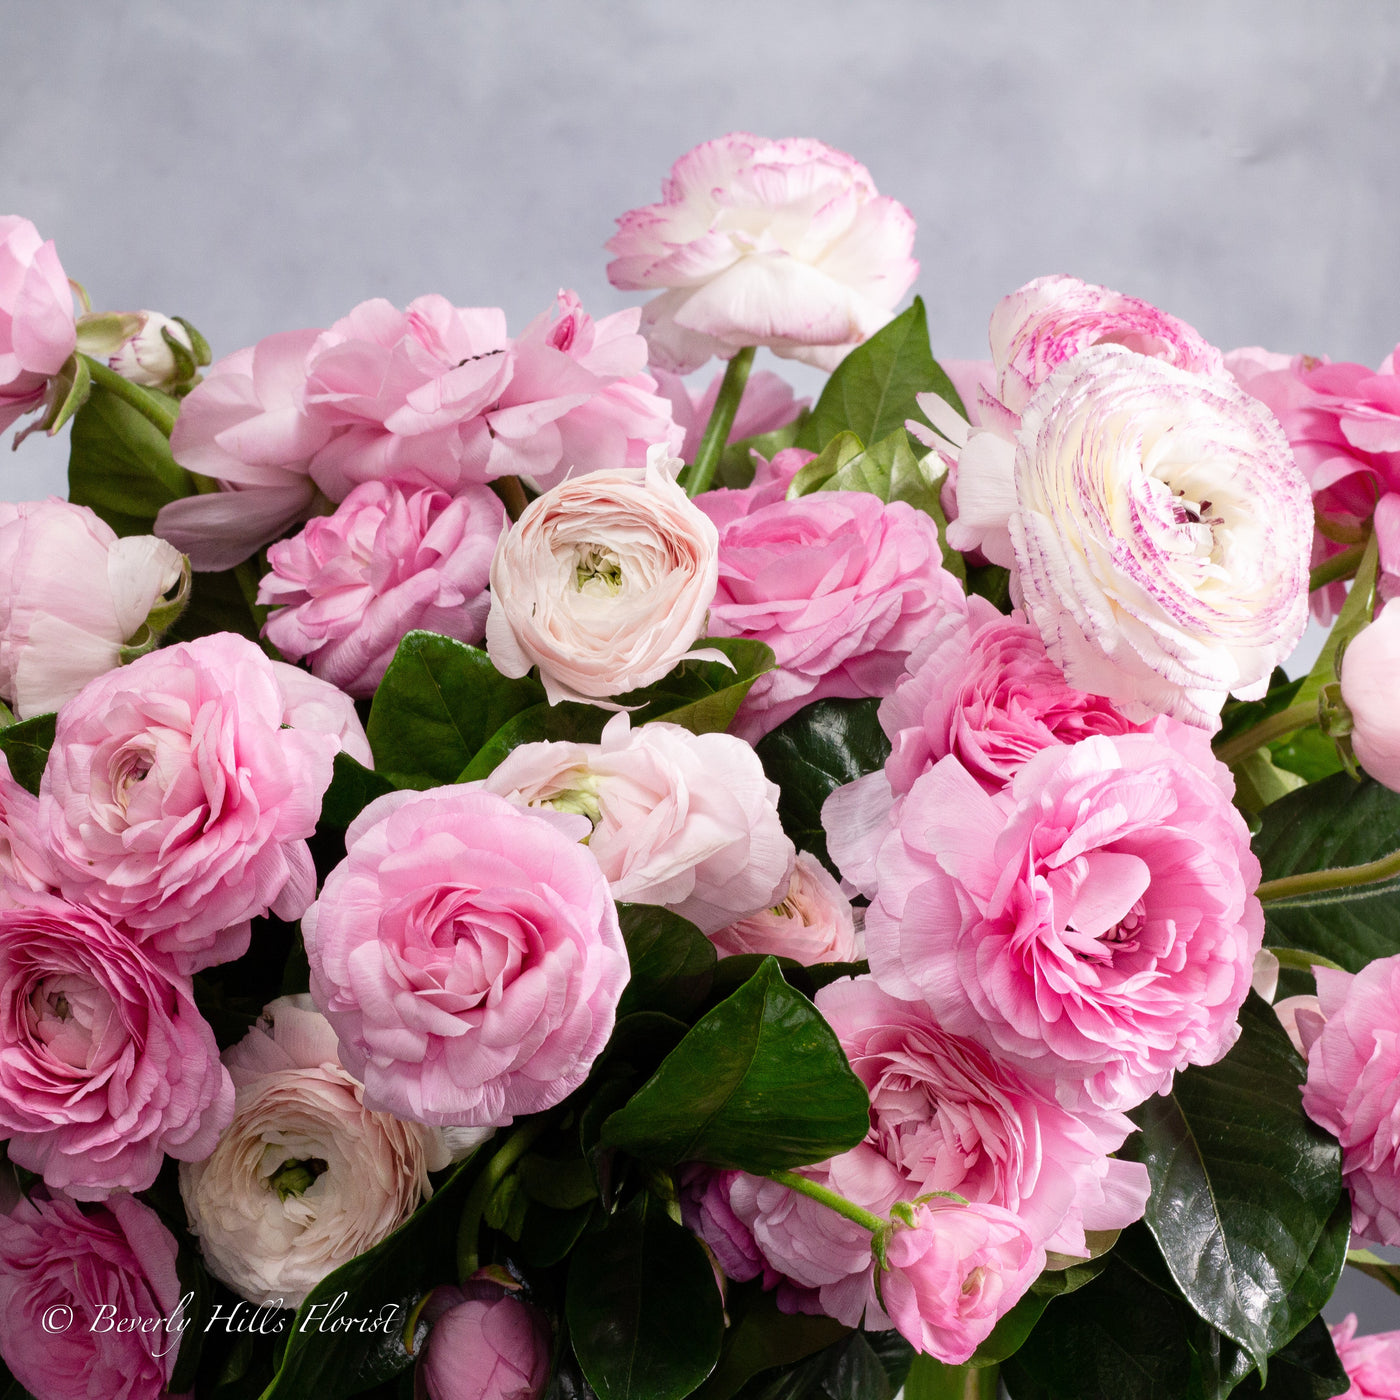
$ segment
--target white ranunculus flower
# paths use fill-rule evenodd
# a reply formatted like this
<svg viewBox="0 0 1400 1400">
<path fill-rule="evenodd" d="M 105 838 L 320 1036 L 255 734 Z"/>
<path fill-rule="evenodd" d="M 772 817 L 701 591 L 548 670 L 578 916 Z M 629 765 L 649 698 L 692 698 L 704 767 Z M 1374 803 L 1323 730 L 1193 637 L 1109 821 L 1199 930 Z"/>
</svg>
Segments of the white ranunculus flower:
<svg viewBox="0 0 1400 1400">
<path fill-rule="evenodd" d="M 1309 489 L 1277 422 L 1261 404 L 1225 380 L 1195 374 L 1113 345 L 1089 348 L 1054 371 L 1025 407 L 1016 441 L 1009 529 L 1015 555 L 1015 581 L 1026 610 L 1072 687 L 1113 699 L 1135 721 L 1161 713 L 1211 729 L 1228 693 L 1251 699 L 1263 694 L 1272 670 L 1294 648 L 1306 624 L 1312 521 Z"/>
<path fill-rule="evenodd" d="M 336 1268 L 376 1244 L 407 1219 L 431 1190 L 427 1172 L 442 1169 L 469 1144 L 447 1142 L 439 1131 L 363 1108 L 363 1087 L 339 1065 L 336 1034 L 306 996 L 278 998 L 265 1009 L 261 1022 L 223 1056 L 236 1088 L 234 1119 L 207 1160 L 181 1164 L 180 1185 L 192 1233 L 197 1237 L 209 1271 L 248 1301 L 296 1307 L 319 1281 Z"/>
<path fill-rule="evenodd" d="M 718 533 L 713 523 L 689 500 L 673 478 L 681 463 L 662 446 L 650 449 L 646 468 L 600 471 L 567 480 L 535 500 L 498 544 L 490 570 L 491 604 L 486 627 L 486 646 L 494 666 L 505 675 L 518 678 L 537 665 L 551 705 L 564 700 L 593 702 L 653 683 L 685 658 L 725 659 L 718 651 L 692 652 L 691 645 L 702 632 L 718 579 Z"/>
</svg>

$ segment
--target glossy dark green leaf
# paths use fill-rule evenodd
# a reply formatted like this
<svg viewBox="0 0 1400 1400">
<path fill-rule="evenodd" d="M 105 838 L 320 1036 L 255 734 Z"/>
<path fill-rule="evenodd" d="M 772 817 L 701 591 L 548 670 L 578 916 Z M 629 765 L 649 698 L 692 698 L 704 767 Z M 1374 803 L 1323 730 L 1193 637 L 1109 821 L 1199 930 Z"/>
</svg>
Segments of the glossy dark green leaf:
<svg viewBox="0 0 1400 1400">
<path fill-rule="evenodd" d="M 644 1191 L 609 1219 L 601 1230 L 584 1235 L 571 1256 L 566 1296 L 566 1316 L 574 1352 L 590 1385 L 603 1400 L 677 1400 L 693 1391 L 711 1372 L 719 1355 L 724 1326 L 722 1304 L 708 1257 L 695 1237 L 669 1217 L 664 1205 Z"/>
<path fill-rule="evenodd" d="M 903 429 L 906 419 L 926 420 L 915 400 L 918 393 L 935 392 L 961 412 L 962 404 L 948 378 L 931 354 L 925 308 L 917 296 L 911 306 L 844 358 L 830 378 L 799 438 L 799 445 L 817 452 L 842 430 L 850 430 L 865 443 L 873 443 L 895 429 Z"/>
<path fill-rule="evenodd" d="M 1252 843 L 1266 880 L 1297 873 L 1363 863 L 1386 855 L 1400 846 L 1400 795 L 1367 778 L 1359 782 L 1339 773 L 1270 805 L 1263 814 L 1262 828 Z M 1312 894 L 1266 904 L 1266 943 L 1321 953 L 1354 973 L 1374 959 L 1400 953 L 1400 877 L 1374 884 Z"/>
<path fill-rule="evenodd" d="M 594 1207 L 591 1202 L 571 1209 L 555 1209 L 531 1202 L 519 1240 L 519 1253 L 524 1263 L 536 1268 L 550 1267 L 564 1260 L 575 1245 L 593 1216 Z"/>
<path fill-rule="evenodd" d="M 6 756 L 12 777 L 31 794 L 37 795 L 47 758 L 54 739 L 57 714 L 45 714 L 12 724 L 0 731 L 0 749 Z"/>
<path fill-rule="evenodd" d="M 1052 1300 L 1090 1284 L 1107 1265 L 1108 1255 L 1104 1255 L 1061 1270 L 1048 1270 L 1042 1273 L 1017 1303 L 999 1319 L 991 1334 L 979 1345 L 972 1359 L 978 1366 L 993 1366 L 1015 1353 L 1025 1341 Z"/>
<path fill-rule="evenodd" d="M 155 517 L 162 505 L 197 492 L 194 480 L 186 470 L 174 463 L 166 436 L 134 408 L 95 384 L 87 401 L 73 418 L 70 441 L 69 500 L 90 507 L 120 535 L 149 534 Z"/>
<path fill-rule="evenodd" d="M 1227 1057 L 1214 1066 L 1194 1066 L 1177 1075 L 1170 1095 L 1153 1097 L 1132 1114 L 1142 1131 L 1130 1138 L 1124 1149 L 1146 1165 L 1152 1188 L 1145 1219 L 1178 1286 L 1197 1313 L 1263 1364 L 1330 1295 L 1341 1260 L 1329 1277 L 1309 1265 L 1341 1197 L 1341 1152 L 1336 1140 L 1306 1118 L 1298 1091 L 1306 1070 L 1269 1006 L 1252 993 L 1241 1012 L 1241 1037 Z"/>
<path fill-rule="evenodd" d="M 543 688 L 531 678 L 509 679 L 498 674 L 485 652 L 452 639 L 417 630 L 404 637 L 375 696 L 366 730 L 379 772 L 401 787 L 425 788 L 454 782 L 482 747 L 513 716 L 544 701 Z"/>
<path fill-rule="evenodd" d="M 197 572 L 192 574 L 189 604 L 167 634 L 168 642 L 186 641 L 215 632 L 224 631 L 234 632 L 260 644 L 260 623 L 256 617 L 234 570 L 213 573 Z M 256 569 L 255 561 L 241 566 L 248 570 Z"/>
<path fill-rule="evenodd" d="M 737 1400 L 891 1400 L 907 1371 L 908 1347 L 895 1332 L 867 1334 L 858 1331 L 795 1365 L 759 1373 L 736 1393 Z M 891 1337 L 898 1345 L 898 1362 L 891 1368 L 888 1342 Z"/>
<path fill-rule="evenodd" d="M 393 1377 L 412 1363 L 401 1339 L 408 1312 L 422 1294 L 438 1284 L 456 1282 L 456 1223 L 473 1177 L 471 1160 L 460 1165 L 429 1201 L 404 1224 L 376 1246 L 332 1272 L 315 1287 L 297 1310 L 273 1383 L 266 1390 L 261 1400 L 304 1400 L 311 1396 L 350 1396 Z M 368 1318 L 364 1329 L 334 1330 L 336 1318 Z"/>
<path fill-rule="evenodd" d="M 781 788 L 778 809 L 783 828 L 799 849 L 816 854 L 834 872 L 821 822 L 821 805 L 834 789 L 882 767 L 892 748 L 877 719 L 879 701 L 832 699 L 809 704 L 761 740 L 756 748 L 768 777 Z"/>
<path fill-rule="evenodd" d="M 851 1329 L 826 1316 L 783 1312 L 777 1306 L 775 1293 L 761 1290 L 756 1282 L 731 1289 L 727 1305 L 731 1320 L 720 1361 L 707 1381 L 695 1392 L 695 1400 L 728 1400 L 756 1374 L 777 1367 L 788 1367 L 845 1339 Z"/>
<path fill-rule="evenodd" d="M 716 959 L 714 946 L 694 924 L 656 905 L 618 904 L 619 920 L 629 956 L 631 975 L 618 1008 L 619 1016 L 642 1010 L 656 1010 L 685 1020 L 704 1002 L 713 981 Z"/>
<path fill-rule="evenodd" d="M 597 743 L 612 713 L 597 706 L 567 702 L 556 705 L 538 703 L 512 716 L 484 743 L 458 777 L 458 782 L 468 782 L 488 777 L 512 750 L 526 743 L 545 742 Z"/>
<path fill-rule="evenodd" d="M 342 751 L 335 756 L 332 781 L 322 801 L 321 822 L 340 829 L 347 827 L 371 801 L 394 790 L 394 785 L 382 775 L 365 767 Z"/>
<path fill-rule="evenodd" d="M 637 708 L 630 719 L 633 727 L 652 720 L 676 724 L 698 734 L 725 731 L 756 678 L 775 668 L 776 656 L 766 644 L 749 639 L 704 637 L 693 643 L 695 649 L 711 649 L 723 653 L 731 664 L 696 660 L 683 662 L 667 676 L 650 687 L 618 696 L 618 703 Z"/>
<path fill-rule="evenodd" d="M 1264 1400 L 1326 1400 L 1345 1393 L 1349 1389 L 1350 1383 L 1338 1357 L 1326 1324 L 1317 1316 L 1289 1344 L 1270 1359 L 1267 1384 L 1262 1386 L 1257 1372 L 1247 1377 L 1233 1393 L 1240 1397 L 1260 1397 Z"/>
<path fill-rule="evenodd" d="M 821 1161 L 858 1144 L 868 1132 L 868 1095 L 848 1064 L 835 1035 L 811 1003 L 784 982 L 775 959 L 766 959 L 752 979 L 698 1022 L 638 1093 L 603 1125 L 603 1144 L 663 1165 L 695 1161 L 759 1173 Z"/>
</svg>

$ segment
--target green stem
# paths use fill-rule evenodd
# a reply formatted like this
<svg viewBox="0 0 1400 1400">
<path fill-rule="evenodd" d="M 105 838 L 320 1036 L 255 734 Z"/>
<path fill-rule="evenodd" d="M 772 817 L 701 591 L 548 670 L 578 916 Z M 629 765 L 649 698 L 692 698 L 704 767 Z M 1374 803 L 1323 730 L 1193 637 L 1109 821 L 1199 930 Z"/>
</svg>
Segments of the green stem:
<svg viewBox="0 0 1400 1400">
<path fill-rule="evenodd" d="M 1280 737 L 1319 722 L 1317 703 L 1306 703 L 1289 707 L 1265 718 L 1255 725 L 1219 745 L 1215 750 L 1216 759 L 1231 767 L 1257 749 Z"/>
<path fill-rule="evenodd" d="M 100 360 L 83 354 L 93 382 L 114 396 L 121 399 L 152 423 L 168 439 L 177 420 L 177 414 L 173 413 L 160 401 L 141 387 L 125 379 Z"/>
<path fill-rule="evenodd" d="M 1266 903 L 1314 893 L 1379 883 L 1400 875 L 1400 849 L 1376 860 L 1358 865 L 1339 867 L 1290 875 L 1261 883 L 1256 892 L 1259 901 Z"/>
<path fill-rule="evenodd" d="M 755 347 L 743 347 L 729 360 L 710 418 L 687 477 L 686 492 L 692 499 L 710 488 L 718 463 L 728 439 L 747 381 L 755 354 Z"/>
<path fill-rule="evenodd" d="M 520 519 L 529 503 L 523 485 L 517 477 L 509 476 L 495 480 L 490 483 L 494 492 L 502 502 L 510 521 L 515 522 Z"/>
<path fill-rule="evenodd" d="M 479 1266 L 479 1237 L 482 1218 L 492 1195 L 500 1182 L 550 1125 L 550 1119 L 544 1115 L 526 1121 L 505 1138 L 474 1183 L 464 1205 L 458 1235 L 459 1279 L 464 1282 Z"/>
<path fill-rule="evenodd" d="M 1365 553 L 1366 545 L 1364 541 L 1351 546 L 1325 560 L 1310 572 L 1309 592 L 1314 591 L 1333 582 L 1350 578 L 1355 575 Z"/>
<path fill-rule="evenodd" d="M 769 1178 L 819 1202 L 874 1234 L 888 1229 L 888 1222 L 814 1181 L 793 1172 L 782 1170 L 768 1172 Z"/>
</svg>

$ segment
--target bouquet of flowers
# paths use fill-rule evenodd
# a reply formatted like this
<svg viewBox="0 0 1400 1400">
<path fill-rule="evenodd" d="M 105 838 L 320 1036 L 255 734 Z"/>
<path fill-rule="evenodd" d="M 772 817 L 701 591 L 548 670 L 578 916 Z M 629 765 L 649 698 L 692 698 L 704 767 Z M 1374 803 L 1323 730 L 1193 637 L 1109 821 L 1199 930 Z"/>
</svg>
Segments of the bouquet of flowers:
<svg viewBox="0 0 1400 1400">
<path fill-rule="evenodd" d="M 731 135 L 684 155 L 655 203 L 620 218 L 608 275 L 646 304 L 595 321 L 570 292 L 515 335 L 499 309 L 368 300 L 328 328 L 281 332 L 218 359 L 189 323 L 154 312 L 98 313 L 27 219 L 0 218 L 0 426 L 72 432 L 68 498 L 0 506 L 0 1345 L 9 1397 L 517 1400 L 875 1400 L 991 1396 L 1052 1400 L 1400 1395 L 1400 1332 L 1361 1339 L 1317 1316 L 1348 1264 L 1400 1289 L 1400 1270 L 1367 1247 L 1400 1244 L 1400 372 L 1216 347 L 1163 310 L 1065 275 L 1036 279 L 993 308 L 989 363 L 936 363 L 914 281 L 913 220 L 854 160 L 817 142 Z M 814 404 L 753 362 L 757 346 L 830 372 Z M 1331 630 L 1306 675 L 1284 671 L 1311 614 Z M 699 397 L 683 377 L 717 356 L 727 366 Z"/>
</svg>

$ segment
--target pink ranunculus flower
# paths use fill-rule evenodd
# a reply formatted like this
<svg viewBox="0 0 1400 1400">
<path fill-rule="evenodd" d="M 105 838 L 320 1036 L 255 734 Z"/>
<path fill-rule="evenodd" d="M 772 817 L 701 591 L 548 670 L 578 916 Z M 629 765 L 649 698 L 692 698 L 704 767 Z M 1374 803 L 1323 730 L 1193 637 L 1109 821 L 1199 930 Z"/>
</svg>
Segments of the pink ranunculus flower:
<svg viewBox="0 0 1400 1400">
<path fill-rule="evenodd" d="M 832 961 L 849 962 L 863 958 L 863 936 L 857 931 L 851 903 L 819 860 L 809 852 L 798 853 L 788 887 L 778 903 L 735 921 L 710 936 L 721 956 L 760 953 L 787 957 L 807 966 Z"/>
<path fill-rule="evenodd" d="M 735 919 L 778 904 L 788 889 L 796 853 L 777 816 L 778 788 L 768 780 L 752 747 L 732 735 L 713 733 L 696 735 L 677 725 L 653 722 L 631 730 L 625 713 L 610 719 L 599 744 L 542 742 L 518 745 L 485 781 L 484 787 L 518 805 L 582 814 L 592 825 L 587 847 L 617 900 L 663 905 L 712 935 Z"/>
<path fill-rule="evenodd" d="M 673 473 L 680 461 L 653 447 L 644 468 L 599 472 L 567 480 L 533 501 L 500 541 L 490 568 L 491 604 L 486 626 L 487 651 L 498 671 L 515 678 L 537 666 L 551 705 L 564 700 L 594 702 L 651 684 L 686 658 L 723 659 L 721 652 L 691 650 L 703 630 L 718 572 L 718 535 L 714 526 L 677 485 Z"/>
<path fill-rule="evenodd" d="M 273 607 L 264 632 L 282 654 L 292 660 L 308 659 L 314 673 L 355 697 L 373 695 L 403 635 L 417 627 L 476 644 L 484 637 L 490 562 L 506 517 L 498 498 L 486 487 L 469 487 L 454 498 L 435 488 L 408 492 L 396 485 L 375 481 L 356 487 L 331 516 L 312 518 L 297 536 L 273 544 L 268 551 L 269 573 L 262 578 L 257 601 Z"/>
<path fill-rule="evenodd" d="M 16 505 L 0 502 L 0 694 L 11 700 L 20 719 L 56 710 L 93 678 L 118 666 L 126 643 L 141 640 L 149 617 L 186 582 L 186 561 L 170 544 L 153 536 L 120 537 L 90 509 L 55 498 Z"/>
<path fill-rule="evenodd" d="M 774 431 L 790 424 L 809 406 L 810 400 L 795 398 L 791 386 L 778 375 L 760 370 L 749 377 L 727 440 L 731 443 Z M 681 376 L 659 368 L 653 370 L 659 393 L 670 401 L 675 421 L 685 432 L 678 454 L 687 462 L 693 461 L 718 397 L 723 375 L 718 373 L 698 397 L 692 394 Z"/>
<path fill-rule="evenodd" d="M 247 1300 L 296 1307 L 325 1275 L 372 1247 L 405 1221 L 432 1190 L 427 1173 L 447 1167 L 452 1156 L 439 1131 L 365 1108 L 363 1088 L 338 1062 L 336 1032 L 303 994 L 273 1000 L 246 1036 L 223 1055 L 236 1090 L 231 1121 L 210 1154 L 181 1165 L 180 1187 L 190 1224 L 210 1272 Z"/>
<path fill-rule="evenodd" d="M 1338 1400 L 1400 1400 L 1400 1330 L 1356 1337 L 1358 1321 L 1354 1312 L 1330 1329 L 1332 1340 L 1351 1385 Z"/>
<path fill-rule="evenodd" d="M 1055 1079 L 1062 1104 L 1123 1111 L 1168 1087 L 1177 1068 L 1220 1060 L 1238 1036 L 1237 1014 L 1248 990 L 1263 931 L 1262 909 L 1254 894 L 1260 875 L 1243 819 L 1231 804 L 1229 772 L 1210 758 L 1158 735 L 1093 736 L 1071 746 L 1047 748 L 1026 762 L 1003 792 L 991 796 L 950 756 L 914 783 L 877 858 L 878 896 L 866 915 L 866 941 L 873 974 L 884 990 L 904 999 L 927 1002 L 944 1030 L 976 1040 L 1028 1073 Z"/>
<path fill-rule="evenodd" d="M 991 1332 L 999 1318 L 1017 1303 L 1045 1266 L 1045 1254 L 1015 1214 L 998 1206 L 979 1203 L 963 1204 L 945 1197 L 914 1206 L 909 1224 L 898 1223 L 886 1249 L 887 1268 L 878 1275 L 881 1301 L 895 1327 L 918 1351 L 951 1365 L 963 1365 Z"/>
<path fill-rule="evenodd" d="M 233 1087 L 220 1064 L 214 1034 L 197 1009 L 190 984 L 93 909 L 11 884 L 0 895 L 0 1134 L 8 1138 L 9 1159 L 42 1175 L 46 1183 L 81 1199 L 104 1199 L 113 1189 L 144 1190 L 153 1183 L 166 1154 L 183 1161 L 208 1155 L 232 1114 Z"/>
<path fill-rule="evenodd" d="M 132 1196 L 119 1193 L 103 1205 L 81 1208 L 68 1199 L 40 1189 L 0 1216 L 0 1354 L 21 1387 L 44 1400 L 164 1400 L 176 1366 L 190 1298 L 182 1295 L 177 1272 L 177 1243 L 154 1210 Z M 69 1326 L 53 1324 L 71 1317 Z"/>
<path fill-rule="evenodd" d="M 935 522 L 903 501 L 886 504 L 865 491 L 831 491 L 768 504 L 727 522 L 720 531 L 718 582 L 710 615 L 712 633 L 758 640 L 773 648 L 779 667 L 756 680 L 736 718 L 734 731 L 752 743 L 811 702 L 826 697 L 854 698 L 887 694 L 903 671 L 910 652 L 941 614 L 966 612 L 966 599 L 956 579 L 944 569 Z"/>
<path fill-rule="evenodd" d="M 332 871 L 301 925 L 311 966 L 311 994 L 338 1033 L 342 1064 L 365 1084 L 365 1105 L 432 1125 L 488 1126 L 554 1106 L 582 1083 L 610 1034 L 630 969 L 612 896 L 597 861 L 578 841 L 589 833 L 586 818 L 550 810 L 524 810 L 491 793 L 452 785 L 423 792 L 393 792 L 369 804 L 346 831 L 347 857 Z"/>
<path fill-rule="evenodd" d="M 1212 730 L 1226 695 L 1262 696 L 1273 668 L 1294 649 L 1306 623 L 1312 519 L 1307 486 L 1273 416 L 1227 379 L 1203 377 L 1111 344 L 1084 351 L 1051 375 L 1024 410 L 1017 440 L 1009 528 L 1015 552 L 1016 584 L 1027 614 L 1073 687 L 1113 699 L 1128 717 L 1142 721 L 1162 712 Z"/>
<path fill-rule="evenodd" d="M 878 194 L 867 170 L 852 158 L 812 139 L 768 140 L 737 131 L 698 146 L 677 161 L 663 187 L 663 201 L 624 213 L 607 247 L 615 256 L 607 271 L 614 287 L 660 292 L 644 307 L 642 324 L 656 365 L 685 374 L 715 354 L 727 359 L 744 346 L 767 346 L 776 354 L 831 370 L 853 348 L 886 324 L 919 270 L 911 255 L 915 221 L 898 202 Z"/>
<path fill-rule="evenodd" d="M 0 881 L 8 881 L 35 891 L 56 888 L 57 878 L 47 854 L 40 824 L 38 800 L 12 776 L 7 755 L 0 751 Z"/>
<path fill-rule="evenodd" d="M 187 554 L 196 570 L 229 569 L 312 513 L 318 492 L 308 473 L 312 458 L 332 437 L 336 428 L 303 413 L 303 394 L 307 378 L 307 357 L 320 332 L 310 329 L 277 333 L 215 362 L 199 385 L 184 399 L 171 438 L 171 452 L 181 465 L 218 483 L 220 491 L 186 497 L 163 506 L 156 518 L 155 532 Z"/>
<path fill-rule="evenodd" d="M 866 1141 L 898 1168 L 906 1200 L 941 1191 L 1005 1208 L 1016 1214 L 1037 1244 L 1070 1256 L 1087 1254 L 1085 1231 L 1119 1230 L 1141 1217 L 1150 1189 L 1143 1165 L 1109 1158 L 1134 1128 L 1125 1115 L 1107 1112 L 1077 1118 L 1055 1102 L 1052 1087 L 1032 1081 L 970 1039 L 947 1032 L 932 1019 L 925 1005 L 897 1000 L 866 976 L 831 983 L 819 990 L 816 1003 L 871 1097 L 871 1132 Z"/>
<path fill-rule="evenodd" d="M 1231 352 L 1225 362 L 1242 387 L 1263 402 L 1279 420 L 1311 489 L 1320 527 L 1313 538 L 1313 565 L 1349 547 L 1346 539 L 1328 538 L 1340 528 L 1354 539 L 1358 529 L 1373 519 L 1380 549 L 1380 592 L 1385 599 L 1400 595 L 1400 353 L 1392 352 L 1375 371 L 1356 363 L 1336 363 L 1306 355 L 1284 356 L 1253 346 Z M 1337 582 L 1313 596 L 1313 608 L 1321 620 L 1330 621 L 1345 599 L 1345 586 Z"/>
<path fill-rule="evenodd" d="M 467 1284 L 466 1289 L 449 1287 L 436 1289 L 423 1314 L 431 1325 L 419 1372 L 429 1400 L 537 1400 L 543 1393 L 550 1374 L 551 1336 L 548 1318 L 539 1308 L 497 1287 Z"/>
<path fill-rule="evenodd" d="M 1351 743 L 1357 759 L 1368 774 L 1392 790 L 1400 790 L 1400 717 L 1394 699 L 1400 689 L 1400 597 L 1387 602 L 1373 621 L 1345 647 L 1340 678 L 1342 696 L 1352 715 Z"/>
<path fill-rule="evenodd" d="M 293 729 L 329 736 L 335 740 L 340 750 L 365 767 L 372 768 L 374 763 L 366 732 L 350 697 L 331 683 L 285 662 L 273 662 L 273 670 L 283 701 L 282 724 Z"/>
<path fill-rule="evenodd" d="M 725 1279 L 739 1283 L 761 1276 L 765 1290 L 774 1287 L 781 1277 L 767 1262 L 749 1227 L 735 1212 L 730 1199 L 731 1186 L 743 1173 L 730 1170 L 717 1170 L 696 1163 L 683 1168 L 678 1179 L 679 1197 L 683 1223 L 705 1244 Z"/>
<path fill-rule="evenodd" d="M 52 241 L 43 241 L 31 221 L 18 216 L 0 215 L 0 431 L 44 404 L 49 382 L 74 352 L 76 339 L 72 292 Z"/>
<path fill-rule="evenodd" d="M 716 488 L 703 493 L 696 502 L 718 529 L 723 530 L 733 521 L 752 514 L 761 508 L 785 500 L 792 480 L 802 468 L 815 459 L 817 454 L 801 448 L 786 448 L 776 452 L 771 460 L 765 460 L 755 453 L 755 474 L 749 486 L 742 488 Z"/>
<path fill-rule="evenodd" d="M 274 665 L 252 642 L 230 633 L 217 633 L 151 653 L 88 684 L 61 712 L 40 792 L 40 819 L 65 896 L 96 907 L 189 972 L 241 955 L 248 945 L 250 919 L 271 911 L 285 919 L 299 918 L 314 897 L 315 874 L 306 840 L 313 834 L 340 740 L 331 734 L 283 727 L 287 703 Z"/>
<path fill-rule="evenodd" d="M 1322 1025 L 1319 1032 L 1314 1022 L 1306 1030 L 1308 1072 L 1302 1102 L 1307 1115 L 1338 1138 L 1343 1150 L 1343 1178 L 1352 1198 L 1352 1229 L 1357 1238 L 1385 1245 L 1400 1245 L 1400 1020 L 1395 1012 L 1400 997 L 1400 954 L 1374 961 L 1354 975 L 1320 966 L 1314 969 Z"/>
</svg>

